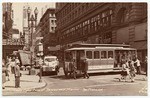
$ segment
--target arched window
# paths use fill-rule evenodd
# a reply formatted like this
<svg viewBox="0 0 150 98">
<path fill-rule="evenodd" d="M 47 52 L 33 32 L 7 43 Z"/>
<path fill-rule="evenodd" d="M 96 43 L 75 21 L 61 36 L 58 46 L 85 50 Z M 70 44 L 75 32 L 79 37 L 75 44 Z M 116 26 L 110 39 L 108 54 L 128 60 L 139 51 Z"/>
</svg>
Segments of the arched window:
<svg viewBox="0 0 150 98">
<path fill-rule="evenodd" d="M 124 23 L 128 21 L 129 17 L 129 11 L 125 8 L 121 8 L 118 13 L 117 19 L 119 23 Z"/>
</svg>

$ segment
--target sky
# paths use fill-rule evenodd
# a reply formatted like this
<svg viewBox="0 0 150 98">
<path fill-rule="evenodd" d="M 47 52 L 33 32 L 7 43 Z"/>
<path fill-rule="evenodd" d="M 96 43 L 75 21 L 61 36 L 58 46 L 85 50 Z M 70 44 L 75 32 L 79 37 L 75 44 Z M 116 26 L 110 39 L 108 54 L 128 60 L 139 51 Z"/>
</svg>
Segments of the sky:
<svg viewBox="0 0 150 98">
<path fill-rule="evenodd" d="M 45 2 L 41 3 L 42 2 L 36 3 L 29 2 L 29 3 L 24 2 L 18 3 L 20 2 L 13 2 L 12 6 L 13 12 L 13 19 L 14 23 L 13 24 L 13 28 L 19 29 L 20 32 L 24 31 L 22 29 L 24 28 L 22 26 L 23 22 L 22 24 L 23 18 L 23 7 L 25 6 L 29 6 L 32 10 L 32 14 L 34 14 L 34 10 L 36 6 L 38 9 L 38 15 L 37 19 L 38 17 L 37 21 L 39 21 L 42 15 L 42 7 L 44 11 L 48 8 L 55 8 L 55 3 L 54 2 L 50 2 L 49 4 L 49 2 Z"/>
</svg>

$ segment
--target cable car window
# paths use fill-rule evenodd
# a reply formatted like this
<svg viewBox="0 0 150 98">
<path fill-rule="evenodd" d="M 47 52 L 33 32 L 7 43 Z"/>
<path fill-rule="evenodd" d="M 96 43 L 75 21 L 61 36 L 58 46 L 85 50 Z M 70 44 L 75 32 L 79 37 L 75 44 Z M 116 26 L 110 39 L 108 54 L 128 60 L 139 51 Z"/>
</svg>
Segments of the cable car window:
<svg viewBox="0 0 150 98">
<path fill-rule="evenodd" d="M 83 50 L 78 53 L 80 53 L 80 57 L 81 59 L 85 58 L 85 54 Z"/>
<path fill-rule="evenodd" d="M 73 51 L 72 53 L 72 57 L 75 58 L 75 53 L 77 52 Z"/>
<path fill-rule="evenodd" d="M 106 59 L 107 58 L 106 53 L 106 51 L 101 51 L 101 59 Z"/>
<path fill-rule="evenodd" d="M 94 51 L 94 59 L 99 59 L 99 51 Z"/>
<path fill-rule="evenodd" d="M 86 53 L 86 57 L 89 59 L 92 59 L 92 51 L 87 51 Z"/>
<path fill-rule="evenodd" d="M 108 58 L 113 58 L 113 51 L 108 51 Z"/>
</svg>

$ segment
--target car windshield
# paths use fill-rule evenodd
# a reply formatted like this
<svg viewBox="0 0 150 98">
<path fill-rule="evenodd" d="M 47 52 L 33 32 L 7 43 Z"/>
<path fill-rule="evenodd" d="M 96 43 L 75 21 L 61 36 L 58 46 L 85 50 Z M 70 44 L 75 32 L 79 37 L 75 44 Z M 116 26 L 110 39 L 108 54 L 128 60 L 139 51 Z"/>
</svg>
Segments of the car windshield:
<svg viewBox="0 0 150 98">
<path fill-rule="evenodd" d="M 45 61 L 50 62 L 55 61 L 57 59 L 55 58 L 45 58 Z"/>
</svg>

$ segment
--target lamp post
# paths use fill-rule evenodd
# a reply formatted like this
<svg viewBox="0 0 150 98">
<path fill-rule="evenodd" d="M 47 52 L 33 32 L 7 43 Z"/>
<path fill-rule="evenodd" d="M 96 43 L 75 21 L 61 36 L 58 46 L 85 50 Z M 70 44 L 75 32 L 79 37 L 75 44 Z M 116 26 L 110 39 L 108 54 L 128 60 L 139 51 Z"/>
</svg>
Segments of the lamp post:
<svg viewBox="0 0 150 98">
<path fill-rule="evenodd" d="M 36 26 L 37 20 L 37 15 L 38 13 L 37 6 L 34 11 L 35 17 L 34 17 L 33 13 L 31 16 L 31 10 L 29 6 L 27 10 L 28 16 L 28 25 L 29 31 L 31 28 L 31 34 L 30 32 L 31 37 L 30 44 L 31 49 L 30 47 L 31 55 L 31 68 L 32 66 L 32 54 L 33 50 L 32 47 L 33 49 L 32 43 L 33 37 L 32 39 L 33 30 Z M 31 24 L 31 25 L 30 26 L 30 24 Z"/>
<path fill-rule="evenodd" d="M 43 44 L 40 42 L 39 41 L 38 47 L 38 51 L 37 55 L 40 57 L 39 62 L 40 66 L 40 70 L 38 71 L 40 71 L 39 76 L 39 82 L 42 82 L 42 78 L 41 80 L 42 74 L 42 66 L 43 62 L 42 58 L 43 54 Z"/>
</svg>

